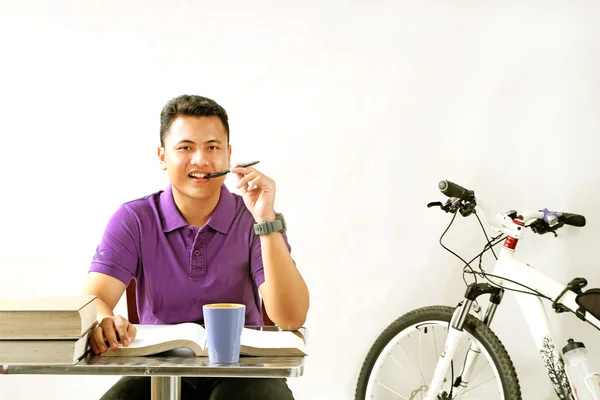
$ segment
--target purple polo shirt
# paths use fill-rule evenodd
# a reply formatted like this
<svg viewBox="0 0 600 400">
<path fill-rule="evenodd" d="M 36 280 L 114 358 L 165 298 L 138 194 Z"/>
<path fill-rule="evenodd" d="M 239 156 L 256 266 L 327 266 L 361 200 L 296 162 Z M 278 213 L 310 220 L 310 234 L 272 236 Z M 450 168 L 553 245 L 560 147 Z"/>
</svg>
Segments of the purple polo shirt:
<svg viewBox="0 0 600 400">
<path fill-rule="evenodd" d="M 137 301 L 140 324 L 170 324 L 184 322 L 203 322 L 203 304 L 222 302 L 246 304 L 245 324 L 250 325 L 263 325 L 258 287 L 265 281 L 262 262 L 260 239 L 253 231 L 254 219 L 246 207 L 241 196 L 231 193 L 223 184 L 219 201 L 208 222 L 199 229 L 187 224 L 174 202 L 171 185 L 167 189 L 121 205 L 110 219 L 92 261 L 89 271 L 104 273 L 118 279 L 127 285 L 132 279 L 136 279 Z M 284 233 L 285 244 L 290 248 Z"/>
</svg>

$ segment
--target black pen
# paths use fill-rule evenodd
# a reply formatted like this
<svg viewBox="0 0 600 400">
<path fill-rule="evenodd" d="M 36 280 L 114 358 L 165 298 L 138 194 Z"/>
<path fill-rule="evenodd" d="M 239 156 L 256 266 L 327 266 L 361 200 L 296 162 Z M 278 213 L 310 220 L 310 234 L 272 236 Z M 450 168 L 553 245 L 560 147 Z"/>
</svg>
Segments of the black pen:
<svg viewBox="0 0 600 400">
<path fill-rule="evenodd" d="M 208 179 L 217 177 L 225 175 L 232 171 L 229 169 L 221 171 L 206 175 L 202 178 Z M 254 161 L 252 162 L 235 166 L 234 168 L 237 167 L 241 167 L 243 168 L 252 166 L 257 164 L 261 161 Z"/>
</svg>

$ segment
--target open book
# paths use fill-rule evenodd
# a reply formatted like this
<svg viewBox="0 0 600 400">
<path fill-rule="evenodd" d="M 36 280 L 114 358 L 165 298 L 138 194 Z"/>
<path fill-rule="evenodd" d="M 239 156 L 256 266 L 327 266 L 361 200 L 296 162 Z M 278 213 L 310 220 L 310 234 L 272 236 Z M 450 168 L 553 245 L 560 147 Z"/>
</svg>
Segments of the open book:
<svg viewBox="0 0 600 400">
<path fill-rule="evenodd" d="M 179 348 L 190 348 L 196 356 L 208 356 L 207 341 L 207 332 L 201 325 L 193 323 L 182 323 L 173 325 L 145 325 L 133 324 L 137 329 L 136 337 L 127 348 L 120 344 L 117 350 L 109 350 L 101 356 L 147 356 Z M 308 355 L 304 340 L 291 331 L 262 331 L 244 327 L 241 338 L 241 355 L 258 356 L 303 356 Z"/>
</svg>

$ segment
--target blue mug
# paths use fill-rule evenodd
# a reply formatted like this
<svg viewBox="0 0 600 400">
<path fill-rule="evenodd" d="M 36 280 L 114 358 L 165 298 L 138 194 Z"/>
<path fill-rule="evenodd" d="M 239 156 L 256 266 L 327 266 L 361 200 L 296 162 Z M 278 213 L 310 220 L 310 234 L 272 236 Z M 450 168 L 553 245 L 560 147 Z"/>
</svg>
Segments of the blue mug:
<svg viewBox="0 0 600 400">
<path fill-rule="evenodd" d="M 209 361 L 215 363 L 236 363 L 239 361 L 241 342 L 241 336 L 245 321 L 245 305 L 241 304 L 220 303 L 208 304 L 203 306 L 204 322 L 207 333 L 207 342 Z"/>
</svg>

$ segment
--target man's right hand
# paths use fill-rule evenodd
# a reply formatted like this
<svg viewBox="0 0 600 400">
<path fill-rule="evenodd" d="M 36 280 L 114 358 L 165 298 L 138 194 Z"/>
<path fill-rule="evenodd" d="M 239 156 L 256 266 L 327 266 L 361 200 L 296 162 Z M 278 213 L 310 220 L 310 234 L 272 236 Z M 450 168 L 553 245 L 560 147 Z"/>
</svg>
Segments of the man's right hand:
<svg viewBox="0 0 600 400">
<path fill-rule="evenodd" d="M 128 320 L 121 316 L 111 316 L 103 318 L 99 324 L 94 328 L 90 340 L 90 344 L 95 354 L 100 354 L 108 351 L 108 346 L 114 350 L 118 349 L 118 343 L 121 342 L 126 347 L 134 340 L 137 332 L 137 330 Z"/>
</svg>

